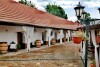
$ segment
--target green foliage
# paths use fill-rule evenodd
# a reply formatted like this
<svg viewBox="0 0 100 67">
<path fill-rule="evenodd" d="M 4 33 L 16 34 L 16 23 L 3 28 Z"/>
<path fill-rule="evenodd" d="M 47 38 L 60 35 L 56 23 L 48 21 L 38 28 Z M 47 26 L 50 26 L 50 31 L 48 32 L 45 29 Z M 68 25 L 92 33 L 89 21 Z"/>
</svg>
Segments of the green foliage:
<svg viewBox="0 0 100 67">
<path fill-rule="evenodd" d="M 90 17 L 90 14 L 88 12 L 86 15 L 86 18 Z"/>
<path fill-rule="evenodd" d="M 21 45 L 19 44 L 17 44 L 17 49 L 20 49 L 21 47 Z"/>
<path fill-rule="evenodd" d="M 66 39 L 66 37 L 63 37 L 63 39 Z"/>
<path fill-rule="evenodd" d="M 21 0 L 18 2 L 29 6 L 34 8 L 36 6 L 30 2 L 32 1 L 23 0 Z"/>
<path fill-rule="evenodd" d="M 81 19 L 81 24 L 90 25 L 90 21 L 92 20 L 89 13 L 86 13 L 86 14 L 85 18 Z"/>
<path fill-rule="evenodd" d="M 46 6 L 46 11 L 54 15 L 67 19 L 67 14 L 65 14 L 65 12 L 63 8 L 54 4 L 53 5 L 49 4 Z"/>
<path fill-rule="evenodd" d="M 93 59 L 92 63 L 95 64 L 96 64 L 95 59 Z"/>
</svg>

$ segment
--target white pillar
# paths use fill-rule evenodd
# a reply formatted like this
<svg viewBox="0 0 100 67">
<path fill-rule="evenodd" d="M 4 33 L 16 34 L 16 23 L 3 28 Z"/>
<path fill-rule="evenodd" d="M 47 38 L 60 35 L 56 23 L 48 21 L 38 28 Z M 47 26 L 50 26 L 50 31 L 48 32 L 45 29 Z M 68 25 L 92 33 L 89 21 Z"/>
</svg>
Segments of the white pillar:
<svg viewBox="0 0 100 67">
<path fill-rule="evenodd" d="M 48 41 L 48 46 L 50 46 L 51 42 L 51 33 L 52 29 L 47 28 L 46 31 L 47 31 L 46 36 L 46 41 Z"/>
<path fill-rule="evenodd" d="M 67 42 L 69 42 L 69 36 L 67 31 L 66 34 Z"/>
<path fill-rule="evenodd" d="M 30 42 L 31 44 L 30 38 L 27 38 L 27 51 L 30 51 Z"/>
<path fill-rule="evenodd" d="M 99 47 L 96 42 L 95 31 L 96 30 L 91 30 L 91 35 L 93 44 L 95 47 L 95 55 L 96 67 L 99 67 L 99 60 L 98 56 L 97 47 Z"/>
<path fill-rule="evenodd" d="M 60 44 L 62 44 L 62 39 L 64 35 L 63 32 L 63 30 L 60 30 Z"/>
<path fill-rule="evenodd" d="M 26 50 L 29 51 L 30 51 L 30 47 L 31 39 L 30 38 L 33 34 L 34 27 L 31 27 L 23 26 L 24 34 L 27 41 L 25 42 L 27 42 L 27 46 Z"/>
<path fill-rule="evenodd" d="M 74 31 L 73 30 L 72 37 L 76 35 L 76 32 Z"/>
<path fill-rule="evenodd" d="M 100 45 L 99 47 L 99 66 L 100 64 Z"/>
<path fill-rule="evenodd" d="M 99 67 L 99 60 L 98 56 L 97 47 L 95 45 L 95 57 L 96 63 L 96 67 Z"/>
<path fill-rule="evenodd" d="M 85 42 L 83 40 L 83 49 L 82 47 L 82 43 L 81 41 L 81 45 L 80 45 L 82 50 L 81 50 L 80 54 L 83 59 L 85 59 Z"/>
<path fill-rule="evenodd" d="M 70 32 L 70 30 L 68 30 L 68 43 L 70 41 L 69 37 L 71 37 Z"/>
<path fill-rule="evenodd" d="M 85 41 L 83 41 L 83 58 L 85 58 L 85 48 L 86 46 Z"/>
</svg>

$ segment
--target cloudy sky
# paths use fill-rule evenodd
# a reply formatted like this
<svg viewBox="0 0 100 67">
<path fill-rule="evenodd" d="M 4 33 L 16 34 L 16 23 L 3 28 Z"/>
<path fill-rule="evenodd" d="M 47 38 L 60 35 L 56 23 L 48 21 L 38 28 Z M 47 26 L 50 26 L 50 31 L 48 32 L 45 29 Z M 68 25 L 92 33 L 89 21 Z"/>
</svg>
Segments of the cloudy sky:
<svg viewBox="0 0 100 67">
<path fill-rule="evenodd" d="M 97 10 L 100 6 L 100 0 L 28 0 L 26 1 L 30 1 L 35 4 L 36 8 L 40 9 L 38 10 L 47 11 L 45 9 L 46 5 L 50 3 L 51 4 L 55 4 L 61 6 L 65 11 L 68 16 L 68 20 L 71 20 L 74 21 L 78 19 L 76 18 L 74 8 L 78 3 L 80 1 L 83 6 L 85 6 L 85 11 L 89 13 L 90 13 L 91 17 L 94 18 L 99 18 L 100 20 L 100 15 L 98 10 Z M 17 1 L 18 1 L 19 0 L 17 0 Z"/>
</svg>

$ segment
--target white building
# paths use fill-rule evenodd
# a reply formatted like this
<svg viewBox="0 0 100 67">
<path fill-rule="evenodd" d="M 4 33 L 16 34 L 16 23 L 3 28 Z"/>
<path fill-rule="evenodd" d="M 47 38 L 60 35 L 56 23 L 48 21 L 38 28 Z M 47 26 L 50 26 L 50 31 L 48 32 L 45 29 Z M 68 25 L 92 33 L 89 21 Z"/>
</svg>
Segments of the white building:
<svg viewBox="0 0 100 67">
<path fill-rule="evenodd" d="M 24 49 L 26 48 L 29 52 L 31 46 L 33 46 L 36 40 L 41 40 L 42 45 L 43 44 L 47 44 L 49 47 L 51 44 L 51 39 L 54 38 L 55 38 L 55 39 L 60 41 L 61 44 L 62 42 L 62 38 L 65 37 L 68 39 L 69 42 L 69 37 L 71 37 L 70 29 L 71 30 L 75 30 L 77 26 L 76 23 L 75 23 L 71 21 L 65 20 L 67 19 L 60 18 L 56 16 L 50 14 L 36 9 L 37 8 L 32 8 L 28 6 L 21 4 L 17 2 L 15 2 L 12 0 L 0 0 L 0 5 L 1 3 L 0 10 L 0 42 L 7 42 L 8 45 L 10 45 L 12 41 L 13 42 L 16 44 L 20 44 L 21 48 Z"/>
</svg>

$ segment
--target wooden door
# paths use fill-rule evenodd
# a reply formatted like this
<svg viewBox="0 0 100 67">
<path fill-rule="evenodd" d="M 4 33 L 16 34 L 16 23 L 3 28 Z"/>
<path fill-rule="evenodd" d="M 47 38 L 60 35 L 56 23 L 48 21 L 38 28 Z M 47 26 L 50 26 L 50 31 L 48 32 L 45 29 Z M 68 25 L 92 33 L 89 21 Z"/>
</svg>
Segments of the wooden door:
<svg viewBox="0 0 100 67">
<path fill-rule="evenodd" d="M 57 41 L 57 32 L 55 32 L 55 38 Z"/>
<path fill-rule="evenodd" d="M 17 38 L 18 44 L 22 44 L 23 42 L 23 37 L 21 32 L 17 32 Z"/>
</svg>

